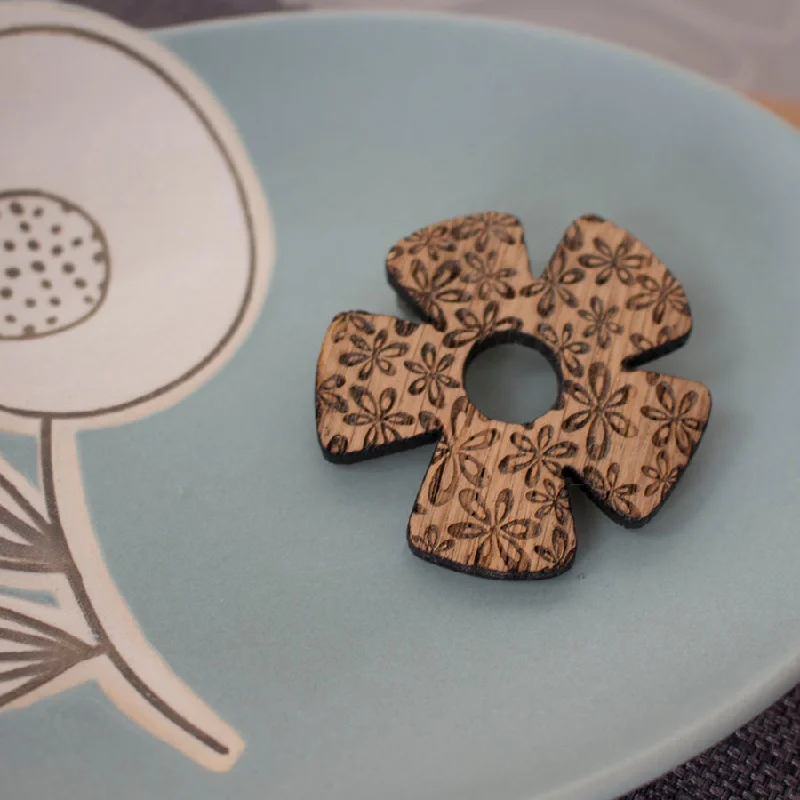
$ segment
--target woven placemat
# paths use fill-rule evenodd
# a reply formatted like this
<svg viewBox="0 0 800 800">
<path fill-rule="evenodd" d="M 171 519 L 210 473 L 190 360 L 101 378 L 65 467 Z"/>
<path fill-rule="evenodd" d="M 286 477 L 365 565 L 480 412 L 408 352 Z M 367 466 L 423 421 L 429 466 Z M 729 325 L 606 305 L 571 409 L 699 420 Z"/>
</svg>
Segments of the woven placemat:
<svg viewBox="0 0 800 800">
<path fill-rule="evenodd" d="M 714 747 L 658 780 L 628 795 L 624 800 L 800 800 L 800 686 L 797 686 L 765 712 Z"/>
<path fill-rule="evenodd" d="M 761 715 L 714 747 L 654 782 L 630 794 L 622 800 L 800 800 L 800 684 Z M 280 0 L 124 0 L 81 0 L 80 5 L 106 12 L 130 24 L 141 27 L 156 27 L 251 13 L 283 10 Z M 303 6 L 301 2 L 292 2 L 293 11 Z"/>
</svg>

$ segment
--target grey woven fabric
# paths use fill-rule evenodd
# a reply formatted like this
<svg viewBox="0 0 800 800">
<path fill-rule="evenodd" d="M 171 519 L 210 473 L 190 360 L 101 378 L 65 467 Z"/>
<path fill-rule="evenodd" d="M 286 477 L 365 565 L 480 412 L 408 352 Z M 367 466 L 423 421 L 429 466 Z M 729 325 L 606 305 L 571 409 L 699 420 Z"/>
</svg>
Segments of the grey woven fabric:
<svg viewBox="0 0 800 800">
<path fill-rule="evenodd" d="M 624 800 L 798 800 L 800 796 L 800 685 L 761 715 L 714 747 L 655 782 L 627 796 Z"/>
<path fill-rule="evenodd" d="M 711 749 L 658 780 L 628 795 L 624 800 L 800 800 L 800 684 L 757 718 Z M 157 27 L 204 19 L 210 19 L 258 12 L 283 10 L 284 4 L 276 0 L 121 0 L 80 0 L 79 4 L 109 13 L 130 24 L 142 27 Z M 297 10 L 301 3 L 291 0 L 292 9 Z"/>
</svg>

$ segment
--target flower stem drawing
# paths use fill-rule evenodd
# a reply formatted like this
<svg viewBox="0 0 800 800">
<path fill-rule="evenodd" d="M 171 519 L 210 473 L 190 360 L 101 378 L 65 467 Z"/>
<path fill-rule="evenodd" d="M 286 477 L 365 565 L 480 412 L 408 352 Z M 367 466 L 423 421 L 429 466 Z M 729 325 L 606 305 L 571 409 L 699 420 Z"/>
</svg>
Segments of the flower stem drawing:
<svg viewBox="0 0 800 800">
<path fill-rule="evenodd" d="M 187 705 L 184 688 L 182 701 L 174 702 L 172 688 L 177 678 L 169 675 L 157 683 L 141 675 L 136 662 L 161 661 L 155 653 L 137 646 L 134 659 L 124 654 L 116 642 L 112 626 L 104 621 L 102 608 L 108 607 L 107 587 L 98 586 L 102 601 L 94 596 L 73 543 L 75 535 L 91 536 L 90 530 L 75 534 L 68 530 L 62 514 L 59 485 L 62 470 L 72 473 L 64 483 L 75 503 L 75 482 L 80 482 L 79 465 L 69 463 L 78 454 L 70 427 L 46 417 L 41 423 L 39 439 L 40 498 L 31 497 L 34 491 L 4 465 L 0 482 L 5 502 L 0 503 L 0 569 L 62 577 L 70 593 L 54 591 L 64 608 L 64 624 L 59 627 L 57 610 L 50 609 L 49 620 L 43 619 L 37 604 L 6 597 L 0 600 L 0 710 L 36 700 L 39 692 L 57 679 L 68 677 L 75 682 L 96 678 L 113 701 L 129 714 L 130 694 L 136 695 L 159 718 L 148 725 L 157 735 L 213 768 L 221 769 L 243 748 L 238 736 L 197 700 Z M 83 637 L 69 631 L 69 612 L 81 614 L 86 627 Z M 105 680 L 110 669 L 117 673 L 117 680 Z M 126 683 L 127 691 L 118 692 L 119 681 Z M 95 572 L 98 567 L 98 559 L 93 559 Z M 118 594 L 114 602 L 123 604 Z"/>
</svg>

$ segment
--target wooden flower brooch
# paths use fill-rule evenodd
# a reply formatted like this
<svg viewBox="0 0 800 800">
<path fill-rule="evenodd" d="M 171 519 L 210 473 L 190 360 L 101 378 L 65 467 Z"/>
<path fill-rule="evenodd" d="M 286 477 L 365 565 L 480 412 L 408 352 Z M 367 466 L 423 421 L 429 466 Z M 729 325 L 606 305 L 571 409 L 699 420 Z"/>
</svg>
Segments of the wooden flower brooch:
<svg viewBox="0 0 800 800">
<path fill-rule="evenodd" d="M 394 245 L 387 258 L 388 281 L 427 321 L 424 325 L 354 310 L 336 316 L 325 335 L 316 373 L 316 417 L 318 434 L 326 459 L 344 464 L 438 441 L 408 523 L 408 542 L 415 555 L 447 567 L 485 577 L 523 579 L 550 577 L 570 568 L 577 542 L 565 479 L 577 481 L 604 512 L 623 525 L 634 527 L 647 522 L 665 501 L 693 455 L 706 426 L 712 404 L 708 389 L 698 382 L 634 369 L 683 345 L 693 324 L 683 287 L 641 242 L 614 224 L 597 216 L 583 216 L 569 226 L 541 278 L 531 276 L 521 225 L 510 213 L 489 212 L 440 222 L 420 230 Z M 502 341 L 518 341 L 543 351 L 557 371 L 561 388 L 554 409 L 524 426 L 489 419 L 470 403 L 462 384 L 466 365 L 479 351 Z"/>
</svg>

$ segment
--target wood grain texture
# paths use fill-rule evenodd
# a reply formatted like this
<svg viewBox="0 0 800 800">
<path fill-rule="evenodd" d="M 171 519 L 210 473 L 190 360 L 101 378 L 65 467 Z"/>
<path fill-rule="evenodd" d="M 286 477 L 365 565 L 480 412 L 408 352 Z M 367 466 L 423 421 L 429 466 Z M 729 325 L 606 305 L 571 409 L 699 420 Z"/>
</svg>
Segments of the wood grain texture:
<svg viewBox="0 0 800 800">
<path fill-rule="evenodd" d="M 800 102 L 783 98 L 771 97 L 760 95 L 756 95 L 751 98 L 789 123 L 796 127 L 800 128 Z"/>
<path fill-rule="evenodd" d="M 545 578 L 565 571 L 574 560 L 576 539 L 566 481 L 577 481 L 608 516 L 627 526 L 641 526 L 660 508 L 689 462 L 706 427 L 712 403 L 708 389 L 695 381 L 634 369 L 684 344 L 691 330 L 690 308 L 682 287 L 653 253 L 627 231 L 592 214 L 569 225 L 546 269 L 538 279 L 531 275 L 522 227 L 510 213 L 490 212 L 443 221 L 417 231 L 393 246 L 387 258 L 388 282 L 427 320 L 423 325 L 358 311 L 337 315 L 325 335 L 317 367 L 316 410 L 319 440 L 327 459 L 342 462 L 362 460 L 429 441 L 438 442 L 408 523 L 408 542 L 414 554 L 450 568 L 492 578 Z M 475 353 L 502 341 L 518 341 L 544 352 L 557 372 L 560 389 L 555 407 L 526 426 L 489 419 L 470 403 L 464 389 L 464 370 Z"/>
</svg>

